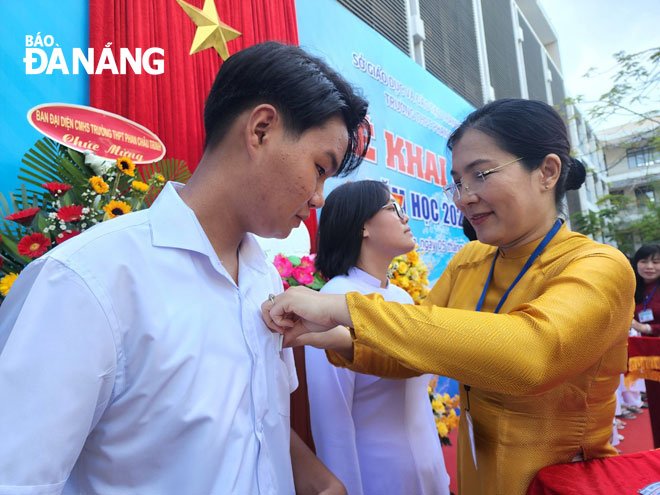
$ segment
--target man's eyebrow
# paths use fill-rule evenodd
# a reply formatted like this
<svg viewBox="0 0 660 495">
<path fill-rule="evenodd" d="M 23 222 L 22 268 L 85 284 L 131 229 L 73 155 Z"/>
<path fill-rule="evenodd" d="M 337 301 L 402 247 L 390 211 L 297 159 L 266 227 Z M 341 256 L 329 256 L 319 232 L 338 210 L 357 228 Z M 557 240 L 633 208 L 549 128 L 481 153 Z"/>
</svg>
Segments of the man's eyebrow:
<svg viewBox="0 0 660 495">
<path fill-rule="evenodd" d="M 490 159 L 476 159 L 468 164 L 465 168 L 465 172 L 468 172 L 478 165 L 482 164 L 483 163 L 490 163 L 493 161 Z M 459 175 L 452 169 L 449 174 L 453 177 L 457 177 Z"/>
</svg>

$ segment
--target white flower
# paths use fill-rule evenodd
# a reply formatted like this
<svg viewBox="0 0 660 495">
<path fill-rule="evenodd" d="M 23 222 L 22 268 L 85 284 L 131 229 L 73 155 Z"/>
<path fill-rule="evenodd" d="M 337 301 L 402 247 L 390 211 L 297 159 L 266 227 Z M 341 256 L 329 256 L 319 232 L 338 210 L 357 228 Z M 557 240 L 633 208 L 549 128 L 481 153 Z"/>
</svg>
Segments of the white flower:
<svg viewBox="0 0 660 495">
<path fill-rule="evenodd" d="M 83 152 L 85 156 L 85 164 L 93 170 L 96 175 L 101 176 L 105 175 L 114 166 L 115 160 L 109 160 L 98 157 L 92 152 L 88 150 Z"/>
</svg>

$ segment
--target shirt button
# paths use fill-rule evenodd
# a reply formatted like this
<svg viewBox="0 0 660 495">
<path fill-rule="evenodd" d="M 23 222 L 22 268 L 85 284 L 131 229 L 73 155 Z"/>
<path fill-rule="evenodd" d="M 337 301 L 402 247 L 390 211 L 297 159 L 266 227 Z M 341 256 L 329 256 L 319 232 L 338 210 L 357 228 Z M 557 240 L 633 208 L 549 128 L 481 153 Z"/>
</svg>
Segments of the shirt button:
<svg viewBox="0 0 660 495">
<path fill-rule="evenodd" d="M 257 426 L 257 430 L 259 433 L 263 433 L 264 428 L 263 427 L 263 423 L 261 421 L 257 421 L 256 428 Z"/>
</svg>

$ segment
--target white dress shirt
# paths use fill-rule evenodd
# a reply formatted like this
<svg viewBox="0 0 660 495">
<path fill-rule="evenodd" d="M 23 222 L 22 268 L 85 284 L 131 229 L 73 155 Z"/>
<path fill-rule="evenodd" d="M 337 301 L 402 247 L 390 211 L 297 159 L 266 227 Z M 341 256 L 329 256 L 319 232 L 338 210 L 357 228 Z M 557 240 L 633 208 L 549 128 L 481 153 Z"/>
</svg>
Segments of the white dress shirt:
<svg viewBox="0 0 660 495">
<path fill-rule="evenodd" d="M 354 372 L 347 369 L 334 367 L 326 360 L 325 351 L 307 346 L 305 350 L 308 388 L 313 436 L 317 454 L 326 465 L 345 485 L 349 495 L 449 495 L 449 481 L 429 399 L 427 387 L 432 376 L 426 375 L 404 380 L 386 379 Z M 364 294 L 380 293 L 385 300 L 411 304 L 413 299 L 402 289 L 392 284 L 384 288 L 380 288 L 380 280 L 357 268 L 352 268 L 347 276 L 336 276 L 324 286 L 321 292 L 339 294 L 356 291 Z"/>
<path fill-rule="evenodd" d="M 238 287 L 227 273 L 194 214 L 180 198 L 173 184 L 167 184 L 152 208 L 107 221 L 66 242 L 26 267 L 0 309 L 0 494 L 73 494 L 130 495 L 290 494 L 294 492 L 290 455 L 289 394 L 297 385 L 292 350 L 278 351 L 278 337 L 266 328 L 260 315 L 260 304 L 272 293 L 282 292 L 280 277 L 249 234 L 240 245 Z"/>
</svg>

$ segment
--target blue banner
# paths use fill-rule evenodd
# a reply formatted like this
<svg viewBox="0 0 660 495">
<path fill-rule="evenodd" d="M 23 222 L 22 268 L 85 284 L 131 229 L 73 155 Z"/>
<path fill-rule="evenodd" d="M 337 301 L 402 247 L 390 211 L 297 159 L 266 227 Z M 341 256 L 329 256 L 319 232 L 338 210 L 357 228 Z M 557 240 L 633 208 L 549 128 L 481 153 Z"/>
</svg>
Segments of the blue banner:
<svg viewBox="0 0 660 495">
<path fill-rule="evenodd" d="M 466 242 L 461 226 L 462 216 L 454 204 L 445 199 L 442 189 L 449 179 L 450 157 L 447 148 L 447 138 L 465 116 L 474 109 L 471 105 L 407 56 L 391 43 L 334 0 L 298 0 L 296 4 L 300 45 L 309 51 L 321 56 L 351 82 L 362 89 L 370 104 L 369 116 L 372 127 L 372 143 L 366 161 L 352 178 L 385 180 L 402 201 L 418 246 L 418 250 L 430 270 L 429 278 L 432 282 L 440 276 L 449 260 Z M 326 194 L 340 183 L 342 179 L 330 179 L 326 187 Z"/>
<path fill-rule="evenodd" d="M 87 47 L 89 38 L 88 0 L 33 1 L 28 0 L 18 2 L 3 2 L 2 48 L 0 52 L 0 85 L 3 95 L 3 103 L 0 109 L 0 146 L 4 152 L 0 156 L 0 193 L 5 195 L 16 190 L 20 183 L 17 177 L 22 157 L 42 135 L 27 122 L 27 111 L 36 105 L 49 102 L 89 104 L 89 82 L 87 74 L 64 74 L 60 71 L 34 73 L 34 66 L 27 52 L 36 47 L 49 54 L 56 48 L 71 51 L 72 47 Z"/>
</svg>

